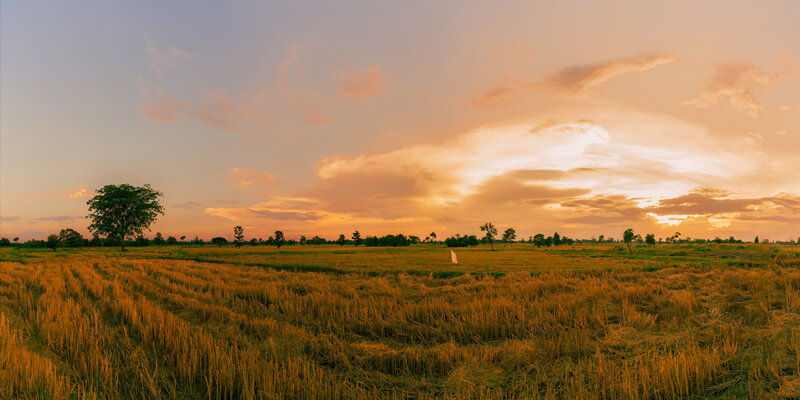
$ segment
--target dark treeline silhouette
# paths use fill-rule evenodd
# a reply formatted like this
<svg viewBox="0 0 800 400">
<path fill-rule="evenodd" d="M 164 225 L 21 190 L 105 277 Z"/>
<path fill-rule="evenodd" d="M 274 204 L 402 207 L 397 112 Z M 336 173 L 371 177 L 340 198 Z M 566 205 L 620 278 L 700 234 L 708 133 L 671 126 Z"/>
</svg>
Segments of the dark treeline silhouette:
<svg viewBox="0 0 800 400">
<path fill-rule="evenodd" d="M 220 236 L 205 240 L 196 236 L 189 241 L 185 235 L 179 239 L 174 236 L 165 237 L 159 232 L 150 240 L 142 234 L 124 242 L 125 247 L 196 245 L 269 246 L 320 245 L 350 245 L 374 247 L 388 247 L 407 246 L 420 243 L 443 244 L 448 247 L 470 247 L 482 244 L 492 246 L 494 237 L 458 234 L 437 242 L 434 235 L 429 235 L 422 241 L 418 236 L 400 234 L 380 236 L 371 235 L 364 237 L 357 231 L 347 240 L 343 233 L 335 239 L 329 240 L 316 235 L 311 238 L 302 235 L 299 239 L 286 239 L 281 231 L 276 231 L 276 235 L 270 236 L 266 239 L 258 238 L 245 239 L 243 231 L 236 230 L 232 241 Z M 725 239 L 717 237 L 713 239 L 693 238 L 676 233 L 666 238 L 657 238 L 651 233 L 642 236 L 631 231 L 628 237 L 623 232 L 623 239 L 619 240 L 602 235 L 588 239 L 574 239 L 555 233 L 549 236 L 540 233 L 518 241 L 513 240 L 507 229 L 502 240 L 505 243 L 515 243 L 530 244 L 536 247 L 546 247 L 579 244 L 604 244 L 615 243 L 624 244 L 627 250 L 632 251 L 627 245 L 640 244 L 650 245 L 667 244 L 739 244 L 748 243 L 763 244 L 796 245 L 800 244 L 800 239 L 787 241 L 773 241 L 756 237 L 753 241 L 746 241 L 732 237 Z M 59 233 L 48 235 L 45 240 L 33 239 L 22 242 L 17 238 L 0 238 L 0 247 L 39 248 L 118 247 L 122 245 L 121 239 L 103 238 L 96 235 L 91 238 L 86 238 L 74 229 L 64 228 Z"/>
</svg>

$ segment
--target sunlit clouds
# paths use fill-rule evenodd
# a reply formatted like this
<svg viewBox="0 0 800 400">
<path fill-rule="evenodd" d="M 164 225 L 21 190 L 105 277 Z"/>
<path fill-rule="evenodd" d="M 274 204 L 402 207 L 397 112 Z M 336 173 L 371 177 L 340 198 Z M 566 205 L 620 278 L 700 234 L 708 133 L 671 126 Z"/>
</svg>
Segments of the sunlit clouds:
<svg viewBox="0 0 800 400">
<path fill-rule="evenodd" d="M 587 96 L 592 88 L 599 86 L 612 79 L 627 73 L 645 72 L 658 66 L 672 63 L 676 61 L 676 57 L 661 55 L 652 55 L 643 54 L 633 57 L 623 58 L 592 64 L 570 66 L 559 70 L 543 79 L 536 84 L 564 95 L 573 96 Z"/>
<path fill-rule="evenodd" d="M 778 75 L 769 73 L 751 64 L 742 63 L 738 64 L 731 64 L 719 65 L 714 68 L 708 87 L 695 96 L 684 101 L 680 104 L 701 108 L 708 108 L 717 104 L 721 101 L 726 101 L 735 111 L 746 114 L 752 117 L 758 117 L 763 110 L 763 106 L 757 102 L 754 96 L 754 92 L 775 82 Z"/>
<path fill-rule="evenodd" d="M 279 131 L 290 131 L 300 126 L 324 125 L 331 121 L 330 106 L 333 101 L 332 96 L 312 87 L 306 82 L 301 56 L 303 46 L 292 46 L 284 59 L 274 72 L 275 78 L 273 86 L 265 88 L 254 88 L 246 91 L 231 93 L 223 89 L 211 90 L 191 101 L 177 100 L 158 87 L 153 95 L 146 89 L 147 98 L 140 106 L 140 112 L 146 117 L 159 122 L 171 123 L 183 120 L 195 121 L 217 131 L 246 135 L 258 135 Z M 377 94 L 388 80 L 377 66 L 364 70 L 340 73 L 337 79 L 338 90 L 345 99 L 362 102 Z M 178 55 L 167 56 L 157 52 L 159 62 L 168 62 Z"/>
<path fill-rule="evenodd" d="M 246 168 L 231 168 L 228 177 L 234 186 L 239 187 L 261 186 L 275 182 L 275 178 L 269 172 L 259 171 Z"/>
<path fill-rule="evenodd" d="M 340 74 L 340 80 L 338 86 L 341 93 L 348 99 L 359 101 L 365 100 L 368 96 L 378 94 L 387 81 L 387 78 L 381 72 L 378 67 L 373 67 L 362 71 L 354 71 Z"/>
<path fill-rule="evenodd" d="M 607 82 L 624 74 L 645 72 L 662 65 L 669 64 L 675 62 L 677 58 L 670 56 L 641 54 L 633 57 L 620 58 L 596 63 L 568 66 L 560 69 L 538 80 L 531 82 L 526 82 L 522 79 L 516 79 L 501 85 L 492 87 L 472 98 L 470 102 L 473 106 L 491 109 L 507 105 L 520 92 L 532 90 L 545 90 L 559 96 L 570 97 L 587 97 L 592 89 L 601 86 Z"/>
</svg>

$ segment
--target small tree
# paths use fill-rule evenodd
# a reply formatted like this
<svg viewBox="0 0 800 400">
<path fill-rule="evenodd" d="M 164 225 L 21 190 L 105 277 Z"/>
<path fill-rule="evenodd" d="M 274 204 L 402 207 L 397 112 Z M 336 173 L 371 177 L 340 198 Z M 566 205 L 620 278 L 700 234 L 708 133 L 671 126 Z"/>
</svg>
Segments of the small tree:
<svg viewBox="0 0 800 400">
<path fill-rule="evenodd" d="M 243 229 L 242 227 L 238 225 L 234 227 L 234 244 L 237 248 L 242 246 L 244 242 L 244 238 Z"/>
<path fill-rule="evenodd" d="M 74 230 L 75 229 L 67 228 L 61 230 L 58 236 L 59 242 L 66 247 L 79 247 L 84 245 L 84 239 L 81 234 Z"/>
<path fill-rule="evenodd" d="M 166 241 L 166 244 L 169 245 L 175 245 L 179 242 L 178 241 L 174 236 L 169 236 Z"/>
<path fill-rule="evenodd" d="M 55 251 L 59 245 L 60 240 L 58 235 L 54 234 L 52 234 L 47 237 L 46 246 L 46 247 L 51 249 Z"/>
<path fill-rule="evenodd" d="M 215 237 L 211 239 L 211 244 L 216 245 L 224 245 L 228 243 L 227 239 L 223 237 Z"/>
<path fill-rule="evenodd" d="M 157 246 L 159 246 L 164 245 L 166 241 L 165 240 L 160 232 L 157 232 L 157 233 L 153 240 L 153 244 Z"/>
<path fill-rule="evenodd" d="M 631 243 L 634 239 L 636 235 L 635 235 L 634 231 L 630 228 L 629 228 L 624 232 L 623 237 L 623 239 L 629 250 L 629 253 L 632 254 L 631 245 Z"/>
<path fill-rule="evenodd" d="M 553 245 L 555 246 L 559 246 L 562 242 L 561 236 L 556 232 L 553 236 Z"/>
<path fill-rule="evenodd" d="M 645 243 L 649 245 L 655 245 L 656 242 L 654 234 L 647 234 L 645 237 Z"/>
<path fill-rule="evenodd" d="M 11 241 L 7 238 L 4 237 L 0 239 L 0 247 L 4 247 L 9 246 L 11 245 Z"/>
<path fill-rule="evenodd" d="M 757 235 L 754 240 L 754 243 L 757 244 L 759 243 L 759 238 Z"/>
<path fill-rule="evenodd" d="M 493 224 L 488 222 L 483 225 L 480 228 L 481 231 L 486 232 L 484 238 L 490 245 L 492 252 L 493 250 L 493 243 L 494 239 L 497 234 L 497 230 Z"/>
<path fill-rule="evenodd" d="M 341 246 L 342 246 L 346 243 L 346 239 L 344 234 L 340 234 L 337 240 L 337 243 Z"/>
<path fill-rule="evenodd" d="M 509 228 L 505 230 L 502 236 L 502 239 L 504 243 L 513 242 L 516 238 L 516 232 L 514 228 L 509 227 Z"/>
<path fill-rule="evenodd" d="M 163 209 L 158 200 L 163 194 L 155 190 L 148 184 L 138 187 L 127 184 L 107 185 L 97 190 L 97 194 L 87 202 L 89 209 L 88 217 L 93 221 L 89 226 L 89 230 L 100 235 L 104 234 L 113 239 L 119 239 L 121 243 L 121 250 L 124 251 L 126 237 L 132 235 L 141 235 L 156 219 L 159 214 L 163 214 Z"/>
<path fill-rule="evenodd" d="M 299 240 L 300 245 L 306 245 L 308 241 L 308 240 L 305 236 L 301 236 Z"/>
<path fill-rule="evenodd" d="M 361 242 L 361 236 L 359 231 L 355 231 L 352 235 L 352 238 L 356 246 L 358 246 Z"/>
<path fill-rule="evenodd" d="M 431 241 L 435 242 L 437 237 L 436 233 L 435 232 L 431 232 L 429 235 L 429 236 L 431 239 Z"/>
<path fill-rule="evenodd" d="M 183 241 L 181 242 L 185 241 L 186 236 L 184 235 L 180 237 L 180 241 Z"/>
<path fill-rule="evenodd" d="M 275 232 L 275 236 L 274 240 L 275 244 L 278 249 L 283 245 L 285 241 L 284 238 L 284 234 L 282 231 L 278 230 L 276 231 Z"/>
<path fill-rule="evenodd" d="M 544 235 L 540 233 L 535 235 L 534 235 L 532 240 L 534 245 L 537 247 L 540 247 L 544 245 L 545 239 Z"/>
</svg>

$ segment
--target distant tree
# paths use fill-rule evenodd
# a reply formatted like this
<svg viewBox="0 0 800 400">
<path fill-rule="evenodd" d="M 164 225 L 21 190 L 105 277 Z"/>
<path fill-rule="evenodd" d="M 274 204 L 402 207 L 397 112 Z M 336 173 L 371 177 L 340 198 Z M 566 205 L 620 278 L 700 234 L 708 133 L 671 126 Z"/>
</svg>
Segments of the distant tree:
<svg viewBox="0 0 800 400">
<path fill-rule="evenodd" d="M 307 244 L 308 240 L 305 236 L 301 236 L 299 241 L 300 245 L 304 245 Z"/>
<path fill-rule="evenodd" d="M 634 231 L 630 228 L 629 228 L 624 232 L 623 236 L 623 240 L 627 246 L 629 250 L 629 253 L 632 254 L 631 246 L 631 242 L 635 239 L 635 235 Z"/>
<path fill-rule="evenodd" d="M 192 244 L 203 245 L 204 243 L 203 239 L 200 238 L 196 236 L 190 243 Z"/>
<path fill-rule="evenodd" d="M 180 241 L 184 241 L 186 237 L 185 235 L 184 235 L 180 237 Z"/>
<path fill-rule="evenodd" d="M 60 230 L 58 237 L 60 244 L 66 247 L 79 247 L 84 245 L 84 239 L 81 234 L 74 230 L 70 228 Z"/>
<path fill-rule="evenodd" d="M 416 244 L 420 243 L 420 238 L 417 236 L 413 235 L 409 235 L 408 238 L 410 244 Z"/>
<path fill-rule="evenodd" d="M 431 232 L 429 235 L 429 237 L 432 239 L 430 240 L 435 242 L 437 238 L 437 236 L 435 232 Z"/>
<path fill-rule="evenodd" d="M 18 243 L 19 241 L 19 237 L 15 237 L 13 240 L 14 243 Z"/>
<path fill-rule="evenodd" d="M 157 232 L 157 233 L 153 240 L 153 244 L 157 246 L 164 245 L 166 241 L 165 240 L 160 232 Z"/>
<path fill-rule="evenodd" d="M 234 227 L 234 244 L 237 248 L 242 246 L 244 243 L 244 238 L 243 229 L 242 227 L 238 225 Z"/>
<path fill-rule="evenodd" d="M 336 242 L 341 246 L 342 246 L 346 243 L 346 239 L 344 234 L 340 234 Z"/>
<path fill-rule="evenodd" d="M 3 237 L 4 238 L 0 238 L 0 247 L 6 247 L 11 245 L 11 241 L 7 238 Z"/>
<path fill-rule="evenodd" d="M 553 237 L 551 236 L 547 236 L 549 237 L 545 238 L 543 242 L 544 246 L 549 247 L 553 245 Z"/>
<path fill-rule="evenodd" d="M 656 242 L 654 234 L 647 234 L 645 237 L 645 243 L 647 243 L 649 245 L 655 245 Z"/>
<path fill-rule="evenodd" d="M 754 243 L 757 244 L 759 243 L 759 238 L 757 235 L 754 240 Z"/>
<path fill-rule="evenodd" d="M 534 245 L 537 247 L 541 247 L 544 245 L 545 239 L 544 235 L 540 233 L 535 235 L 534 235 L 532 240 Z"/>
<path fill-rule="evenodd" d="M 98 235 L 94 234 L 92 238 L 89 242 L 89 246 L 94 247 L 101 247 L 104 245 L 104 241 Z"/>
<path fill-rule="evenodd" d="M 352 238 L 356 246 L 360 245 L 362 240 L 361 237 L 361 235 L 359 231 L 354 231 L 352 235 Z"/>
<path fill-rule="evenodd" d="M 599 243 L 603 243 L 605 238 L 605 236 L 601 234 L 600 236 L 599 234 L 598 241 Z"/>
<path fill-rule="evenodd" d="M 126 236 L 135 235 L 141 235 L 156 219 L 159 214 L 163 214 L 163 209 L 158 200 L 163 194 L 155 190 L 148 184 L 138 187 L 127 184 L 107 185 L 97 190 L 97 194 L 88 201 L 89 211 L 89 217 L 93 221 L 89 226 L 89 230 L 101 235 L 106 234 L 109 238 L 120 239 L 123 252 Z"/>
<path fill-rule="evenodd" d="M 490 244 L 492 251 L 493 249 L 493 243 L 494 239 L 497 234 L 497 230 L 493 224 L 488 222 L 483 225 L 480 228 L 481 231 L 486 232 L 483 239 Z"/>
<path fill-rule="evenodd" d="M 222 237 L 215 237 L 211 239 L 211 244 L 216 245 L 226 245 L 228 242 L 226 238 Z"/>
<path fill-rule="evenodd" d="M 275 244 L 278 249 L 285 243 L 284 234 L 282 231 L 278 230 L 276 231 L 275 232 L 275 236 L 274 240 Z"/>
<path fill-rule="evenodd" d="M 514 228 L 509 227 L 509 228 L 505 230 L 502 236 L 503 243 L 504 242 L 513 242 L 516 238 L 516 232 Z"/>
<path fill-rule="evenodd" d="M 46 242 L 46 247 L 51 249 L 55 251 L 59 245 L 60 239 L 59 241 L 59 236 L 55 234 L 50 234 L 52 235 L 48 235 Z"/>
<path fill-rule="evenodd" d="M 178 241 L 174 236 L 169 236 L 166 241 L 166 244 L 169 245 L 175 245 L 179 242 Z"/>
<path fill-rule="evenodd" d="M 560 236 L 556 231 L 553 236 L 553 245 L 558 246 L 562 243 L 562 241 Z"/>
<path fill-rule="evenodd" d="M 136 237 L 134 244 L 134 246 L 140 247 L 149 246 L 150 243 L 149 240 L 142 235 L 140 235 Z"/>
</svg>

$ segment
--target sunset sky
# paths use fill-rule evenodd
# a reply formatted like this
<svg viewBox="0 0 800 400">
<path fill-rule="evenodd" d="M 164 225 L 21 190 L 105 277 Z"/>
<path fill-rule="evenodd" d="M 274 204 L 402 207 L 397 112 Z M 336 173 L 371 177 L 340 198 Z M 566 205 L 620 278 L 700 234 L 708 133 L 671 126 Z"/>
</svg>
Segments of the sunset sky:
<svg viewBox="0 0 800 400">
<path fill-rule="evenodd" d="M 278 228 L 291 238 L 318 234 L 329 238 L 358 229 L 363 234 L 479 234 L 478 225 L 489 220 L 502 229 L 511 226 L 524 238 L 539 232 L 585 238 L 602 234 L 618 238 L 626 227 L 663 238 L 679 230 L 684 236 L 789 239 L 800 237 L 800 1 L 555 1 L 483 2 L 429 1 L 385 2 L 1 2 L 0 37 L 0 237 L 40 238 L 68 226 L 87 234 L 86 201 L 102 184 L 150 184 L 163 193 L 165 211 L 148 235 L 231 236 L 233 225 L 243 225 L 246 237 L 267 237 Z"/>
</svg>

